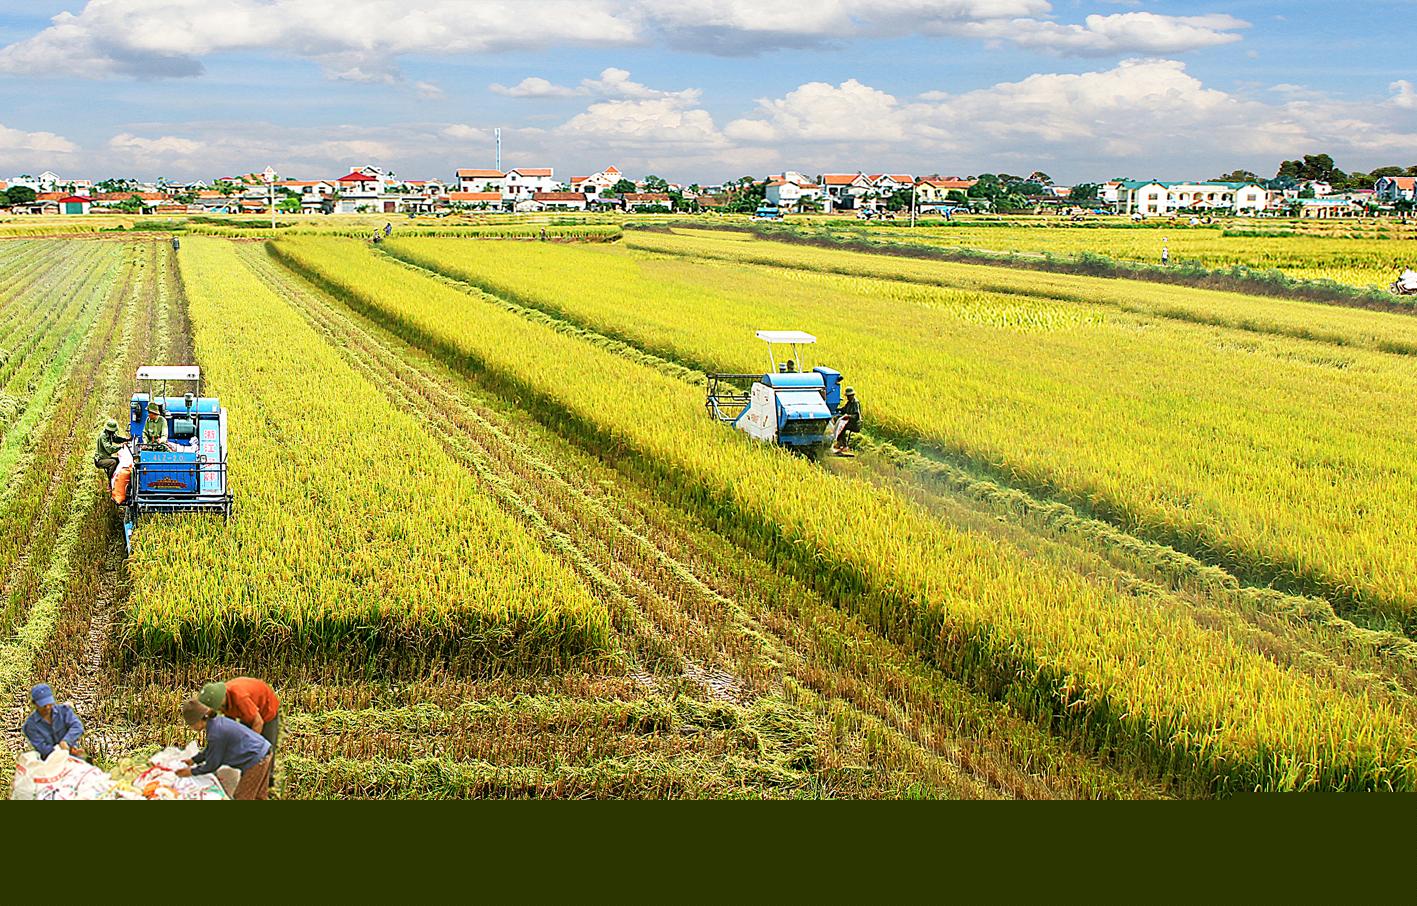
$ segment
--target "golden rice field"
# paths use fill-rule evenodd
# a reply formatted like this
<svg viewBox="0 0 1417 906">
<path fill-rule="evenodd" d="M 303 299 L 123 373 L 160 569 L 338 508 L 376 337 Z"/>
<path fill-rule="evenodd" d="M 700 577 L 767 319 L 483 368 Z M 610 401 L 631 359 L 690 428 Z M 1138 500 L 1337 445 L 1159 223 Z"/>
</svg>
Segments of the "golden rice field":
<svg viewBox="0 0 1417 906">
<path fill-rule="evenodd" d="M 769 242 L 741 232 L 624 230 L 606 218 L 403 226 L 377 247 L 334 218 L 274 234 L 248 223 L 191 223 L 179 249 L 137 221 L 118 234 L 0 240 L 0 699 L 18 720 L 28 685 L 46 680 L 83 715 L 100 766 L 188 740 L 178 708 L 206 680 L 245 673 L 270 680 L 283 700 L 278 798 L 1126 798 L 1223 796 L 1255 790 L 1417 790 L 1417 600 L 1413 398 L 1417 319 L 1402 314 L 1174 286 Z M 233 514 L 143 518 L 130 557 L 102 476 L 90 464 L 96 426 L 124 409 L 139 364 L 195 362 L 229 414 Z M 840 368 L 862 395 L 866 434 L 855 458 L 808 459 L 751 440 L 703 415 L 704 370 L 760 370 L 767 362 L 753 329 L 802 328 L 820 337 L 814 360 Z"/>
<path fill-rule="evenodd" d="M 1077 226 L 1064 224 L 1017 226 L 918 226 L 914 228 L 858 226 L 825 227 L 842 235 L 864 235 L 876 239 L 933 246 L 1035 254 L 1070 258 L 1090 254 L 1160 265 L 1163 246 L 1169 248 L 1169 263 L 1173 266 L 1193 264 L 1214 270 L 1238 265 L 1257 270 L 1277 270 L 1293 278 L 1332 281 L 1360 287 L 1387 287 L 1404 268 L 1417 264 L 1417 239 L 1411 232 L 1332 228 L 1326 231 L 1295 231 L 1293 235 L 1263 235 L 1287 230 L 1263 221 L 1251 226 L 1234 222 L 1226 226 L 1200 227 L 1162 225 L 1142 227 Z"/>
<path fill-rule="evenodd" d="M 238 417 L 231 427 L 231 445 L 243 452 L 233 460 L 230 481 L 252 491 L 232 521 L 197 517 L 156 521 L 138 532 L 131 567 L 138 580 L 131 597 L 129 625 L 139 650 L 175 656 L 249 647 L 272 622 L 290 638 L 262 641 L 266 653 L 275 641 L 299 652 L 317 651 L 356 656 L 361 647 L 444 651 L 474 660 L 563 661 L 603 646 L 608 622 L 605 612 L 561 565 L 538 549 L 531 537 L 489 500 L 403 410 L 379 402 L 378 390 L 340 360 L 337 353 L 240 263 L 233 244 L 193 238 L 180 254 L 196 343 L 211 388 Z"/>
<path fill-rule="evenodd" d="M 818 353 L 856 383 L 879 431 L 956 455 L 1018 486 L 1062 497 L 1140 533 L 1302 593 L 1318 593 L 1409 627 L 1417 614 L 1417 525 L 1408 517 L 1417 492 L 1416 420 L 1406 401 L 1417 387 L 1417 361 L 1413 357 L 1194 323 L 1100 304 L 1079 304 L 1017 289 L 938 285 L 601 248 L 489 247 L 483 244 L 432 240 L 391 244 L 389 252 L 705 370 L 740 371 L 767 366 L 753 329 L 810 324 L 822 341 Z M 1226 294 L 1144 285 L 1124 288 L 1178 305 L 1239 307 L 1248 300 Z M 1117 293 L 1118 280 L 1050 277 L 1076 295 Z M 1396 337 L 1410 336 L 1417 320 L 1403 315 L 1342 310 L 1342 317 L 1395 321 Z M 944 275 L 994 270 L 976 266 L 930 264 Z"/>
</svg>

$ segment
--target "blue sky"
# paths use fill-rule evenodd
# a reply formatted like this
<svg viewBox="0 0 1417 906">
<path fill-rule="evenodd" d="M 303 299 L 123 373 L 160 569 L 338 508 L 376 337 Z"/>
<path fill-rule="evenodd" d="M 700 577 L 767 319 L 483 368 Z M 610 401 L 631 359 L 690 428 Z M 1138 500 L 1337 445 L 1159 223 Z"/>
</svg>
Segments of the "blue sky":
<svg viewBox="0 0 1417 906">
<path fill-rule="evenodd" d="M 793 169 L 965 174 L 1042 169 L 1067 182 L 1120 176 L 1204 178 L 1241 166 L 1268 174 L 1282 158 L 1327 150 L 1348 170 L 1417 162 L 1417 0 L 1376 0 L 1336 8 L 1330 3 L 1221 0 L 1203 5 L 1155 0 L 699 0 L 111 0 L 101 3 L 0 0 L 0 174 L 53 169 L 64 174 L 209 177 L 272 165 L 289 177 L 338 176 L 353 163 L 376 163 L 409 177 L 448 176 L 455 167 L 492 165 L 492 127 L 503 127 L 505 166 L 553 165 L 565 177 L 614 163 L 627 172 L 700 182 Z"/>
</svg>

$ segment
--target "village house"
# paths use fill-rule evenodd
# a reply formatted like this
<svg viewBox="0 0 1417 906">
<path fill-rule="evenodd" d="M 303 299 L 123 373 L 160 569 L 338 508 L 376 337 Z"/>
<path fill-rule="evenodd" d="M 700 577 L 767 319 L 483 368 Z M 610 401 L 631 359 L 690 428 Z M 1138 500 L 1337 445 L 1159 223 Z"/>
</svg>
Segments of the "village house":
<svg viewBox="0 0 1417 906">
<path fill-rule="evenodd" d="M 807 179 L 801 174 L 794 171 L 787 171 L 768 180 L 765 187 L 765 201 L 780 208 L 795 210 L 820 202 L 823 193 L 820 185 Z"/>
<path fill-rule="evenodd" d="M 609 194 L 618 183 L 624 178 L 622 172 L 612 165 L 590 176 L 575 176 L 571 178 L 569 185 L 571 191 L 586 194 L 588 198 L 592 199 Z"/>
<path fill-rule="evenodd" d="M 528 209 L 536 211 L 564 210 L 583 211 L 587 210 L 588 198 L 584 193 L 560 191 L 539 191 L 531 194 L 530 201 L 533 206 Z M 525 200 L 518 204 L 517 210 L 524 210 Z"/>
<path fill-rule="evenodd" d="M 92 208 L 117 208 L 130 205 L 136 197 L 140 206 L 140 213 L 147 214 L 155 213 L 159 206 L 172 204 L 174 200 L 166 193 L 142 191 L 134 192 L 124 192 L 102 193 L 91 196 L 89 200 Z"/>
<path fill-rule="evenodd" d="M 951 202 L 950 192 L 966 193 L 976 184 L 976 180 L 953 177 L 930 176 L 917 179 L 915 185 L 915 198 L 917 205 L 937 205 Z"/>
<path fill-rule="evenodd" d="M 1214 181 L 1192 182 L 1166 182 L 1153 180 L 1148 181 L 1122 181 L 1119 192 L 1119 212 L 1127 215 L 1138 214 L 1144 217 L 1173 215 L 1183 211 L 1196 212 L 1227 210 L 1237 213 L 1257 213 L 1270 209 L 1273 193 L 1256 183 Z"/>
<path fill-rule="evenodd" d="M 503 204 L 501 191 L 483 192 L 466 192 L 454 191 L 448 193 L 446 197 L 449 204 L 455 207 L 478 210 L 486 210 L 501 211 Z"/>
<path fill-rule="evenodd" d="M 673 201 L 670 195 L 666 193 L 624 193 L 621 197 L 624 210 L 629 214 L 645 208 L 663 208 L 673 211 Z"/>
<path fill-rule="evenodd" d="M 531 200 L 535 194 L 552 194 L 557 192 L 558 185 L 554 178 L 553 168 L 514 168 L 507 172 L 501 189 L 504 199 L 515 204 L 522 201 Z M 566 193 L 581 195 L 584 199 L 584 193 Z"/>
<path fill-rule="evenodd" d="M 361 168 L 357 168 L 334 182 L 340 195 L 336 201 L 336 213 L 392 213 L 398 209 L 397 199 L 384 198 L 382 178 L 366 172 Z"/>
<path fill-rule="evenodd" d="M 879 198 L 887 198 L 900 189 L 909 189 L 914 183 L 914 178 L 908 174 L 877 174 L 867 176 Z"/>
<path fill-rule="evenodd" d="M 501 171 L 493 169 L 458 169 L 455 173 L 458 192 L 502 192 L 506 174 Z"/>
<path fill-rule="evenodd" d="M 821 174 L 816 182 L 823 187 L 826 210 L 840 209 L 849 210 L 858 208 L 861 202 L 872 190 L 872 183 L 864 173 L 859 172 L 854 174 Z"/>
<path fill-rule="evenodd" d="M 1301 198 L 1294 201 L 1297 206 L 1299 217 L 1305 219 L 1338 219 L 1360 217 L 1365 213 L 1365 207 L 1348 197 L 1336 196 L 1320 198 Z"/>
<path fill-rule="evenodd" d="M 1417 176 L 1386 176 L 1378 179 L 1374 185 L 1374 196 L 1377 201 L 1386 204 L 1390 204 L 1401 201 L 1413 202 L 1417 200 Z"/>
</svg>

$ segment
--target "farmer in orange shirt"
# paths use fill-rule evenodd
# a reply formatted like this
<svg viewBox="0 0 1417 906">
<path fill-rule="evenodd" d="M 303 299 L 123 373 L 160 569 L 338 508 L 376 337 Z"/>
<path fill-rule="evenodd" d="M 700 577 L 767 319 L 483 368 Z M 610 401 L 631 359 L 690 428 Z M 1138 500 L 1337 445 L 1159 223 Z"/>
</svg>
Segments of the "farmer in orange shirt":
<svg viewBox="0 0 1417 906">
<path fill-rule="evenodd" d="M 213 682 L 205 684 L 197 700 L 210 709 L 218 711 L 243 724 L 267 740 L 271 747 L 270 786 L 274 784 L 275 755 L 279 734 L 279 701 L 273 689 L 263 681 L 248 677 L 238 677 L 225 682 Z"/>
</svg>

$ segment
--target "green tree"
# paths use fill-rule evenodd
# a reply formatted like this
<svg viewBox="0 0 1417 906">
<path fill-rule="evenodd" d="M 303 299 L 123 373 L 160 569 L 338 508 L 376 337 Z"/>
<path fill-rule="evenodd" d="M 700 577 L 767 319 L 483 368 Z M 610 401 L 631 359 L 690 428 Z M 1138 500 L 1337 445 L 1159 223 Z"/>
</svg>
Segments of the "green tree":
<svg viewBox="0 0 1417 906">
<path fill-rule="evenodd" d="M 654 175 L 647 175 L 644 179 L 644 187 L 646 192 L 663 193 L 667 192 L 669 188 L 668 182 L 662 178 Z"/>
<path fill-rule="evenodd" d="M 144 202 L 140 195 L 133 193 L 125 199 L 115 205 L 115 209 L 127 213 L 141 213 L 144 206 Z"/>
<path fill-rule="evenodd" d="M 1068 196 L 1070 201 L 1077 204 L 1092 204 L 1098 202 L 1101 186 L 1095 183 L 1082 183 L 1074 186 Z"/>
<path fill-rule="evenodd" d="M 1247 183 L 1256 182 L 1261 182 L 1260 177 L 1251 171 L 1242 169 L 1237 169 L 1216 178 L 1216 181 L 1223 182 L 1243 182 Z"/>
<path fill-rule="evenodd" d="M 287 213 L 302 213 L 302 202 L 299 196 L 292 194 L 288 194 L 277 203 L 277 211 Z"/>
<path fill-rule="evenodd" d="M 2 194 L 7 205 L 24 205 L 33 203 L 37 196 L 35 190 L 27 186 L 20 186 L 16 185 L 9 188 Z"/>
<path fill-rule="evenodd" d="M 622 178 L 615 183 L 610 190 L 611 194 L 621 195 L 627 193 L 634 193 L 638 191 L 638 187 L 632 181 Z"/>
</svg>

